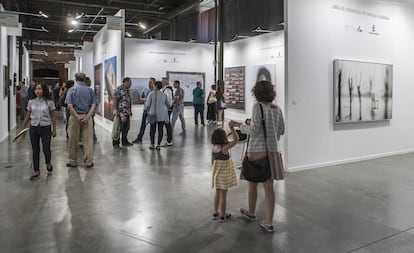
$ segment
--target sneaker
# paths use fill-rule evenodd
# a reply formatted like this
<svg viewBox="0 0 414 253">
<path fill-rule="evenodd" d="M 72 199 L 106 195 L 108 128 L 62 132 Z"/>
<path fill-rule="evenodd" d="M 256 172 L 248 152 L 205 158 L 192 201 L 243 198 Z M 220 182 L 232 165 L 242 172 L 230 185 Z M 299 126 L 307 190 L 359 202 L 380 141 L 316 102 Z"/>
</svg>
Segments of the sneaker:
<svg viewBox="0 0 414 253">
<path fill-rule="evenodd" d="M 212 219 L 214 220 L 218 220 L 219 218 L 219 213 L 213 213 Z"/>
<path fill-rule="evenodd" d="M 120 149 L 120 146 L 118 144 L 114 144 L 113 147 L 115 149 Z"/>
<path fill-rule="evenodd" d="M 250 221 L 256 221 L 257 219 L 256 215 L 252 215 L 248 213 L 248 209 L 242 208 L 240 208 L 240 212 L 243 216 L 245 218 L 249 220 Z"/>
<path fill-rule="evenodd" d="M 125 142 L 127 143 L 122 144 L 122 146 L 132 146 L 133 144 L 129 142 Z"/>
<path fill-rule="evenodd" d="M 231 217 L 231 214 L 227 214 L 224 216 L 220 217 L 219 222 L 224 222 L 228 221 Z"/>
<path fill-rule="evenodd" d="M 167 142 L 167 146 L 173 146 L 173 142 Z"/>
<path fill-rule="evenodd" d="M 30 178 L 30 180 L 33 180 L 40 176 L 40 171 L 35 171 L 35 172 Z"/>
<path fill-rule="evenodd" d="M 142 143 L 142 139 L 136 138 L 138 139 L 136 139 L 131 143 L 137 144 Z"/>
<path fill-rule="evenodd" d="M 149 149 L 154 150 L 156 148 L 155 145 L 151 145 L 149 148 Z"/>
<path fill-rule="evenodd" d="M 160 150 L 160 145 L 157 145 L 156 148 L 156 150 Z"/>
<path fill-rule="evenodd" d="M 185 136 L 186 136 L 186 132 L 181 132 L 180 135 Z"/>
<path fill-rule="evenodd" d="M 160 145 L 162 147 L 166 147 L 167 146 L 167 142 L 165 142 Z"/>
<path fill-rule="evenodd" d="M 90 168 L 94 166 L 94 163 L 93 162 L 89 164 L 85 164 L 87 165 L 84 167 L 89 168 Z"/>
<path fill-rule="evenodd" d="M 272 224 L 266 224 L 264 220 L 260 222 L 260 226 L 267 231 L 267 232 L 272 233 L 274 232 L 274 228 Z"/>
</svg>

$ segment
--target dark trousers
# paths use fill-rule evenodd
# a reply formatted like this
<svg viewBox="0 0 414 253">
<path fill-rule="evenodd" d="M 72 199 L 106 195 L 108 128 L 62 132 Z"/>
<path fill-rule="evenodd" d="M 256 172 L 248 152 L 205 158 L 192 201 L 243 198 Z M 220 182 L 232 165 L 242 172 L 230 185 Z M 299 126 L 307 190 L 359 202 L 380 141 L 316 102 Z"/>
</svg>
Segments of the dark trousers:
<svg viewBox="0 0 414 253">
<path fill-rule="evenodd" d="M 200 114 L 201 122 L 201 124 L 205 125 L 204 124 L 204 104 L 194 104 L 194 114 L 195 124 L 198 125 L 198 114 Z"/>
<path fill-rule="evenodd" d="M 160 145 L 163 137 L 163 127 L 165 123 L 166 122 L 157 122 L 155 123 L 150 125 L 150 140 L 152 145 L 156 144 L 155 143 L 155 136 L 156 128 L 158 128 L 158 140 L 157 144 Z"/>
<path fill-rule="evenodd" d="M 122 145 L 123 145 L 129 142 L 128 141 L 127 137 L 130 127 L 130 117 L 129 115 L 127 116 L 122 116 L 121 119 L 121 141 Z M 113 140 L 113 145 L 120 145 L 119 140 Z"/>
<path fill-rule="evenodd" d="M 51 127 L 50 125 L 48 126 L 31 126 L 30 129 L 30 138 L 32 147 L 32 151 L 33 165 L 34 171 L 39 171 L 39 165 L 40 145 L 40 138 L 42 141 L 42 147 L 45 158 L 46 164 L 50 164 L 51 158 L 51 150 L 50 146 L 51 142 Z"/>
<path fill-rule="evenodd" d="M 169 121 L 167 122 L 165 122 L 165 124 L 167 132 L 167 142 L 171 143 L 172 141 L 173 136 L 172 133 L 171 121 L 171 117 L 172 111 L 168 111 L 169 119 Z"/>
<path fill-rule="evenodd" d="M 144 110 L 142 117 L 141 128 L 140 126 L 140 131 L 137 137 L 138 140 L 142 141 L 142 138 L 145 132 L 145 130 L 147 123 L 147 115 L 148 115 L 146 110 Z"/>
<path fill-rule="evenodd" d="M 214 121 L 216 121 L 216 103 L 210 103 L 212 104 L 208 104 L 207 113 L 207 120 Z"/>
</svg>

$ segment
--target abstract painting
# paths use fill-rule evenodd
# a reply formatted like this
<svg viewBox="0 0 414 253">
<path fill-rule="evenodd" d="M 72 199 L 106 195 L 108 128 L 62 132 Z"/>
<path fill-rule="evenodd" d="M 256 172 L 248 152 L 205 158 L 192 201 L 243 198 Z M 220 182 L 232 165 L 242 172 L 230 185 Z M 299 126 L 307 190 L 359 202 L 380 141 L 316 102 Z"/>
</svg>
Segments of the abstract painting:
<svg viewBox="0 0 414 253">
<path fill-rule="evenodd" d="M 362 122 L 388 120 L 392 119 L 393 77 L 393 66 L 389 64 L 374 63 L 335 59 L 333 64 L 334 74 L 334 123 Z"/>
</svg>

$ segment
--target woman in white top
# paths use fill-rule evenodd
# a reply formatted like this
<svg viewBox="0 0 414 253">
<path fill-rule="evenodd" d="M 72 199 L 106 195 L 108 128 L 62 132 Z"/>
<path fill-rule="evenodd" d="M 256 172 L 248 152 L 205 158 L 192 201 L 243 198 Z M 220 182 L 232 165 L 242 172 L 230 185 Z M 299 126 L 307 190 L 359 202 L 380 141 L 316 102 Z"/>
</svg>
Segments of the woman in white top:
<svg viewBox="0 0 414 253">
<path fill-rule="evenodd" d="M 216 113 L 217 115 L 216 108 L 216 104 L 217 100 L 216 95 L 216 86 L 214 83 L 211 87 L 211 89 L 207 97 L 207 106 L 208 104 L 207 111 L 207 119 L 209 124 L 211 123 L 215 123 L 216 119 Z"/>
<path fill-rule="evenodd" d="M 51 142 L 51 136 L 56 137 L 56 131 L 55 104 L 51 99 L 51 95 L 48 87 L 44 84 L 35 84 L 34 91 L 35 97 L 29 100 L 26 114 L 23 125 L 23 129 L 25 129 L 30 119 L 30 138 L 32 146 L 34 174 L 29 178 L 32 180 L 36 178 L 40 175 L 39 165 L 40 143 L 40 138 L 42 141 L 42 147 L 45 158 L 47 171 L 50 172 L 54 169 L 51 163 L 51 150 L 50 146 Z"/>
</svg>

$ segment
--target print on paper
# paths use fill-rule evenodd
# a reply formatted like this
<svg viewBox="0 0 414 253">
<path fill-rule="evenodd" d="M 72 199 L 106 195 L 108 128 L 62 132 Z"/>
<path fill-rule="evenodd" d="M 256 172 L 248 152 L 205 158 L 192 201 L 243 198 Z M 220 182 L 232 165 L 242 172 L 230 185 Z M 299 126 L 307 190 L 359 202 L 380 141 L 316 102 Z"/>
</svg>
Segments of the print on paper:
<svg viewBox="0 0 414 253">
<path fill-rule="evenodd" d="M 113 95 L 117 86 L 116 81 L 117 80 L 116 75 L 117 68 L 116 63 L 116 56 L 113 57 L 108 59 L 104 61 L 104 77 L 105 81 L 104 98 L 104 117 L 109 120 L 113 121 L 114 116 L 113 115 L 113 110 L 112 106 L 113 100 L 114 99 Z"/>
</svg>

